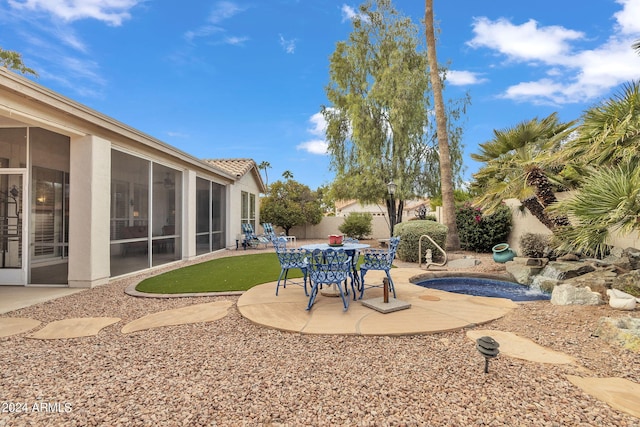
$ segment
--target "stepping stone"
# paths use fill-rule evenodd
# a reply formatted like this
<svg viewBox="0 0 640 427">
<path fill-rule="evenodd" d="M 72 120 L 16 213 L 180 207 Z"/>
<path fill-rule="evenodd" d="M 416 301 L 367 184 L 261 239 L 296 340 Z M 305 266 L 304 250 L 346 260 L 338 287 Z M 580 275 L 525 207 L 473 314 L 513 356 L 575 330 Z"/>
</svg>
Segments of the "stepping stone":
<svg viewBox="0 0 640 427">
<path fill-rule="evenodd" d="M 29 331 L 38 327 L 41 323 L 40 321 L 28 318 L 0 318 L 0 337 L 6 337 L 19 334 L 25 332 Z"/>
<path fill-rule="evenodd" d="M 83 337 L 96 335 L 104 328 L 121 320 L 120 318 L 104 317 L 98 318 L 73 318 L 56 321 L 50 323 L 40 330 L 27 336 L 28 338 L 41 339 L 62 339 Z"/>
<path fill-rule="evenodd" d="M 199 304 L 151 314 L 135 320 L 129 323 L 122 328 L 121 332 L 125 334 L 142 330 L 165 326 L 170 326 L 193 323 L 207 322 L 217 320 L 224 317 L 228 314 L 228 310 L 234 303 L 230 301 L 217 301 L 211 303 Z"/>
<path fill-rule="evenodd" d="M 574 358 L 564 353 L 558 352 L 539 345 L 527 338 L 521 337 L 513 333 L 494 330 L 469 330 L 466 336 L 475 341 L 478 337 L 489 336 L 496 340 L 500 345 L 500 353 L 509 356 L 534 362 L 556 364 L 575 364 L 576 362 Z"/>
<path fill-rule="evenodd" d="M 592 396 L 607 403 L 611 407 L 636 417 L 640 418 L 640 384 L 621 378 L 589 378 L 567 375 L 568 380 L 573 384 Z"/>
</svg>

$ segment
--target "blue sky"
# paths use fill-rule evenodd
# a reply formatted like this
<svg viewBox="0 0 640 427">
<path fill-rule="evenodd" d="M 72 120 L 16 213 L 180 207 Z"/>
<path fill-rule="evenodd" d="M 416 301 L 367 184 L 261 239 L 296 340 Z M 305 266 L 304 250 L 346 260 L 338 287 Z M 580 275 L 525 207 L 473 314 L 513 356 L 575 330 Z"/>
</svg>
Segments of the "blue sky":
<svg viewBox="0 0 640 427">
<path fill-rule="evenodd" d="M 97 0 L 0 0 L 0 47 L 21 52 L 25 63 L 39 72 L 38 83 L 200 158 L 249 158 L 270 163 L 269 182 L 279 178 L 288 169 L 296 180 L 315 188 L 332 180 L 319 107 L 327 103 L 324 88 L 328 82 L 328 60 L 338 41 L 347 39 L 359 2 L 327 0 L 245 0 L 221 1 Z M 640 77 L 640 56 L 629 46 L 640 37 L 640 0 L 554 0 L 520 1 L 434 0 L 435 15 L 441 29 L 438 51 L 439 60 L 450 68 L 446 98 L 458 98 L 468 91 L 472 102 L 467 114 L 464 134 L 466 177 L 480 167 L 467 156 L 492 137 L 493 129 L 502 129 L 557 111 L 564 122 L 578 118 L 585 109 L 618 91 L 621 84 Z M 424 1 L 396 0 L 394 6 L 417 23 L 424 18 Z"/>
</svg>

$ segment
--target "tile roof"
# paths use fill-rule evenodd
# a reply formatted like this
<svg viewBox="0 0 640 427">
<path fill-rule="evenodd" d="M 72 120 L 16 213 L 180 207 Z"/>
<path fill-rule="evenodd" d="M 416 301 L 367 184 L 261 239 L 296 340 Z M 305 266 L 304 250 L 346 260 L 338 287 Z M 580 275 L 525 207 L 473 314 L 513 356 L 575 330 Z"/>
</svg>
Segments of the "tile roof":
<svg viewBox="0 0 640 427">
<path fill-rule="evenodd" d="M 211 165 L 229 173 L 236 176 L 242 176 L 251 170 L 252 167 L 257 167 L 257 166 L 254 160 L 246 158 L 238 158 L 234 159 L 204 159 L 205 162 L 211 164 Z"/>
</svg>

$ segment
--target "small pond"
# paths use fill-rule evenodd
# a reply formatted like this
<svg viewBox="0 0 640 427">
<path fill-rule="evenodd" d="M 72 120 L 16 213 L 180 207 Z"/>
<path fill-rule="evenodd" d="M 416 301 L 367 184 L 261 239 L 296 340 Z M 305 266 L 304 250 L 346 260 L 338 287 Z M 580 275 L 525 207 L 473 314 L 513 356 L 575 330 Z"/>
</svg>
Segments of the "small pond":
<svg viewBox="0 0 640 427">
<path fill-rule="evenodd" d="M 497 297 L 506 298 L 515 301 L 525 301 L 546 300 L 550 300 L 550 294 L 516 283 L 490 279 L 470 277 L 445 277 L 443 278 L 425 279 L 418 282 L 416 284 L 423 287 L 441 290 L 449 292 L 457 293 L 476 296 Z"/>
</svg>

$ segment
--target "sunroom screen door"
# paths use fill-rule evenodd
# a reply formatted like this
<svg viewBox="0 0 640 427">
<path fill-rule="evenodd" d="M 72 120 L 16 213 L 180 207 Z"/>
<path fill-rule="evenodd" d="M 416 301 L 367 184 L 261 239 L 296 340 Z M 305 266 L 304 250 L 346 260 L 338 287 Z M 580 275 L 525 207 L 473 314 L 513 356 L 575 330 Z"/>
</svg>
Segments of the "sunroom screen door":
<svg viewBox="0 0 640 427">
<path fill-rule="evenodd" d="M 26 281 L 26 267 L 23 256 L 26 245 L 24 229 L 25 224 L 24 217 L 25 208 L 23 191 L 25 184 L 24 172 L 15 173 L 0 168 L 0 285 L 24 285 Z"/>
</svg>

